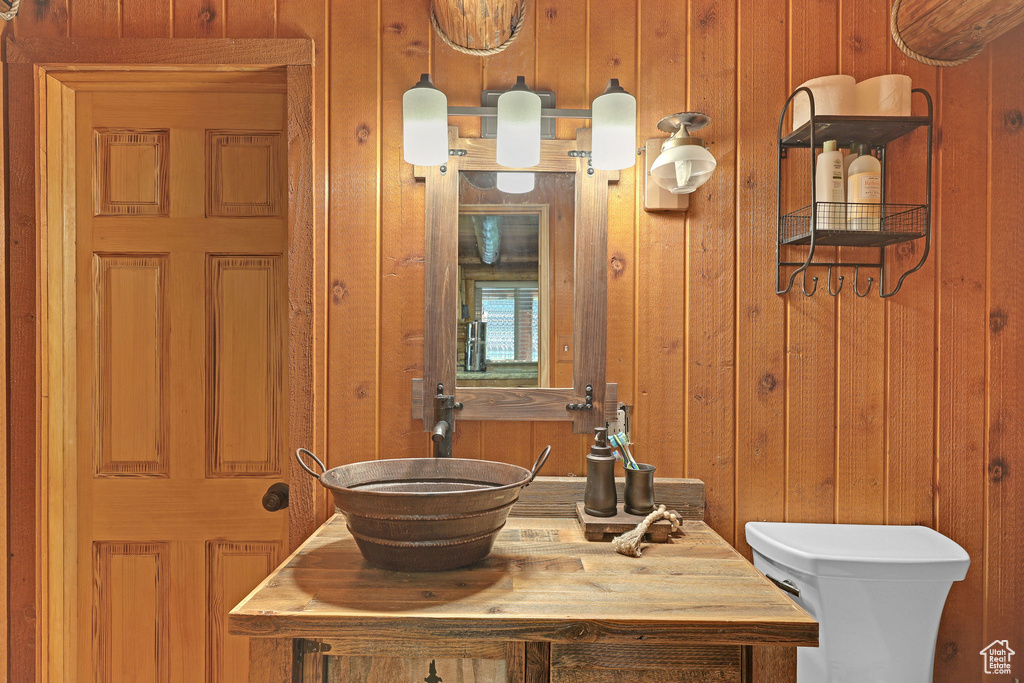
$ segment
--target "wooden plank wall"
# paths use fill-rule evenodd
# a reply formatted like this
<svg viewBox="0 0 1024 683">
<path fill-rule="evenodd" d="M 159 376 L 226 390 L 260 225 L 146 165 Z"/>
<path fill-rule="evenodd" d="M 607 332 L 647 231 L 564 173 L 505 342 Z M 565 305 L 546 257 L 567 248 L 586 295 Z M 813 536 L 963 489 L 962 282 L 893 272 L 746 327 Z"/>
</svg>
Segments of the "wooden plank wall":
<svg viewBox="0 0 1024 683">
<path fill-rule="evenodd" d="M 586 107 L 613 75 L 638 98 L 639 141 L 657 136 L 656 120 L 678 110 L 702 109 L 714 119 L 704 133 L 720 164 L 712 180 L 694 195 L 688 215 L 647 214 L 638 203 L 643 178 L 626 170 L 610 194 L 608 378 L 635 409 L 636 454 L 667 476 L 698 476 L 707 482 L 709 523 L 746 554 L 742 524 L 751 519 L 926 524 L 963 544 L 973 557 L 969 576 L 950 593 L 937 648 L 936 681 L 954 682 L 979 677 L 979 649 L 996 638 L 1024 646 L 1024 304 L 1013 283 L 1024 267 L 1021 207 L 1024 203 L 1024 27 L 1017 27 L 963 67 L 939 70 L 904 58 L 888 37 L 888 0 L 691 0 L 679 4 L 638 0 L 536 0 L 515 45 L 486 60 L 453 52 L 432 34 L 425 0 L 167 0 L 24 0 L 20 15 L 6 30 L 20 36 L 312 37 L 315 41 L 317 211 L 327 211 L 329 230 L 321 303 L 328 308 L 327 441 L 329 463 L 428 453 L 422 425 L 409 419 L 410 379 L 422 375 L 423 189 L 401 157 L 401 96 L 422 72 L 430 71 L 453 105 L 477 105 L 480 88 L 505 88 L 521 73 L 533 87 L 556 90 L 560 107 Z M 907 73 L 936 99 L 938 142 L 934 158 L 934 249 L 926 266 L 890 301 L 854 298 L 850 280 L 840 298 L 773 294 L 774 135 L 778 112 L 789 90 L 808 78 L 840 71 L 862 78 L 889 71 Z M 9 421 L 10 680 L 32 680 L 35 534 L 35 228 L 33 215 L 7 215 Z M 548 474 L 583 474 L 586 437 L 573 435 L 567 424 L 459 423 L 456 454 L 529 464 L 544 444 L 554 444 Z M 33 173 L 30 101 L 8 101 L 7 191 L 24 192 Z M 911 144 L 893 149 L 894 195 L 919 196 L 923 167 Z M 11 68 L 5 84 L 23 89 L 30 72 Z M 893 255 L 901 262 L 914 262 L 921 246 L 910 243 Z M 573 138 L 577 121 L 558 121 L 559 137 Z M 459 119 L 462 135 L 478 134 L 479 120 Z"/>
</svg>

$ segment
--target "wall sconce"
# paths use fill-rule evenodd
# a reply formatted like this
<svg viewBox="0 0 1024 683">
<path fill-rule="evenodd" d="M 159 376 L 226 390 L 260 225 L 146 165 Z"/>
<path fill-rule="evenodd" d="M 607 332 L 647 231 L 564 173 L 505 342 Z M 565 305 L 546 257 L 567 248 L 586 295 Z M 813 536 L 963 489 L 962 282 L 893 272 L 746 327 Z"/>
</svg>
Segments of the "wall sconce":
<svg viewBox="0 0 1024 683">
<path fill-rule="evenodd" d="M 717 165 L 715 158 L 706 148 L 703 139 L 690 136 L 691 132 L 709 124 L 710 117 L 702 113 L 689 112 L 676 114 L 663 118 L 658 125 L 658 129 L 672 134 L 668 139 L 648 139 L 644 152 L 645 178 L 644 207 L 646 211 L 687 210 L 689 205 L 689 195 L 708 180 Z M 660 143 L 660 153 L 655 154 L 654 145 Z"/>
<path fill-rule="evenodd" d="M 509 168 L 528 169 L 540 163 L 540 140 L 555 138 L 554 119 L 559 118 L 592 119 L 593 150 L 579 154 L 590 156 L 590 165 L 597 170 L 620 170 L 634 166 L 636 158 L 636 100 L 620 86 L 617 79 L 611 79 L 604 93 L 593 100 L 592 110 L 555 108 L 555 93 L 550 91 L 533 91 L 526 84 L 524 76 L 517 77 L 516 84 L 506 91 L 482 91 L 480 107 L 448 107 L 446 96 L 432 84 L 429 74 L 423 74 L 420 81 L 403 95 L 403 131 L 404 159 L 410 164 L 424 166 L 442 166 L 442 174 L 449 154 L 447 123 L 449 116 L 481 116 L 481 138 L 497 138 L 496 163 Z M 498 173 L 498 188 L 507 193 L 524 192 L 528 175 L 532 187 L 532 173 Z"/>
</svg>

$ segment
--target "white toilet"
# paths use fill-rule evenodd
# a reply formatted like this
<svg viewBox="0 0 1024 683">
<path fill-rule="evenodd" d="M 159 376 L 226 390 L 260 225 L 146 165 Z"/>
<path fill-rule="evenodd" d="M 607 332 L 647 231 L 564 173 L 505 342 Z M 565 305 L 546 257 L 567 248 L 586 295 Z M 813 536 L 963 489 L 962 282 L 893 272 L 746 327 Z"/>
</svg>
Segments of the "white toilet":
<svg viewBox="0 0 1024 683">
<path fill-rule="evenodd" d="M 942 611 L 952 581 L 964 580 L 971 558 L 956 542 L 929 528 L 921 526 L 854 525 L 748 522 L 745 527 L 747 541 L 752 548 L 755 567 L 792 595 L 794 600 L 819 622 L 819 648 L 797 648 L 797 683 L 931 683 L 935 646 Z"/>
</svg>

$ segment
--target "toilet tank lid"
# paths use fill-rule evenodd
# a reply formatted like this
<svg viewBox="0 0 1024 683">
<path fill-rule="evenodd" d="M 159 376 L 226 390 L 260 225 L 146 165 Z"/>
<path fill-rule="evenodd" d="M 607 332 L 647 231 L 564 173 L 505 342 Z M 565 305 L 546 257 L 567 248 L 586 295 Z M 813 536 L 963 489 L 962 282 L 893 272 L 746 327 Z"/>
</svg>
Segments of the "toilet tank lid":
<svg viewBox="0 0 1024 683">
<path fill-rule="evenodd" d="M 811 575 L 882 580 L 959 581 L 965 577 L 970 561 L 968 553 L 954 541 L 928 527 L 916 526 L 748 522 L 745 527 L 747 541 L 754 550 L 779 564 Z"/>
</svg>

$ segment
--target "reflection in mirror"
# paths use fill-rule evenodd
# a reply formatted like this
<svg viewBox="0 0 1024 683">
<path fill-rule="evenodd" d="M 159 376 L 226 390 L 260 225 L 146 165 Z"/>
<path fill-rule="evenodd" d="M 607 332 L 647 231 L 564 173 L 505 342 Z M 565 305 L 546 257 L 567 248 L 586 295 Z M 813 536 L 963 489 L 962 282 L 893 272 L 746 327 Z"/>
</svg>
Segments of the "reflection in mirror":
<svg viewBox="0 0 1024 683">
<path fill-rule="evenodd" d="M 475 171 L 460 173 L 458 239 L 459 289 L 459 314 L 457 342 L 457 385 L 462 386 L 519 387 L 572 387 L 572 350 L 575 174 Z"/>
</svg>

